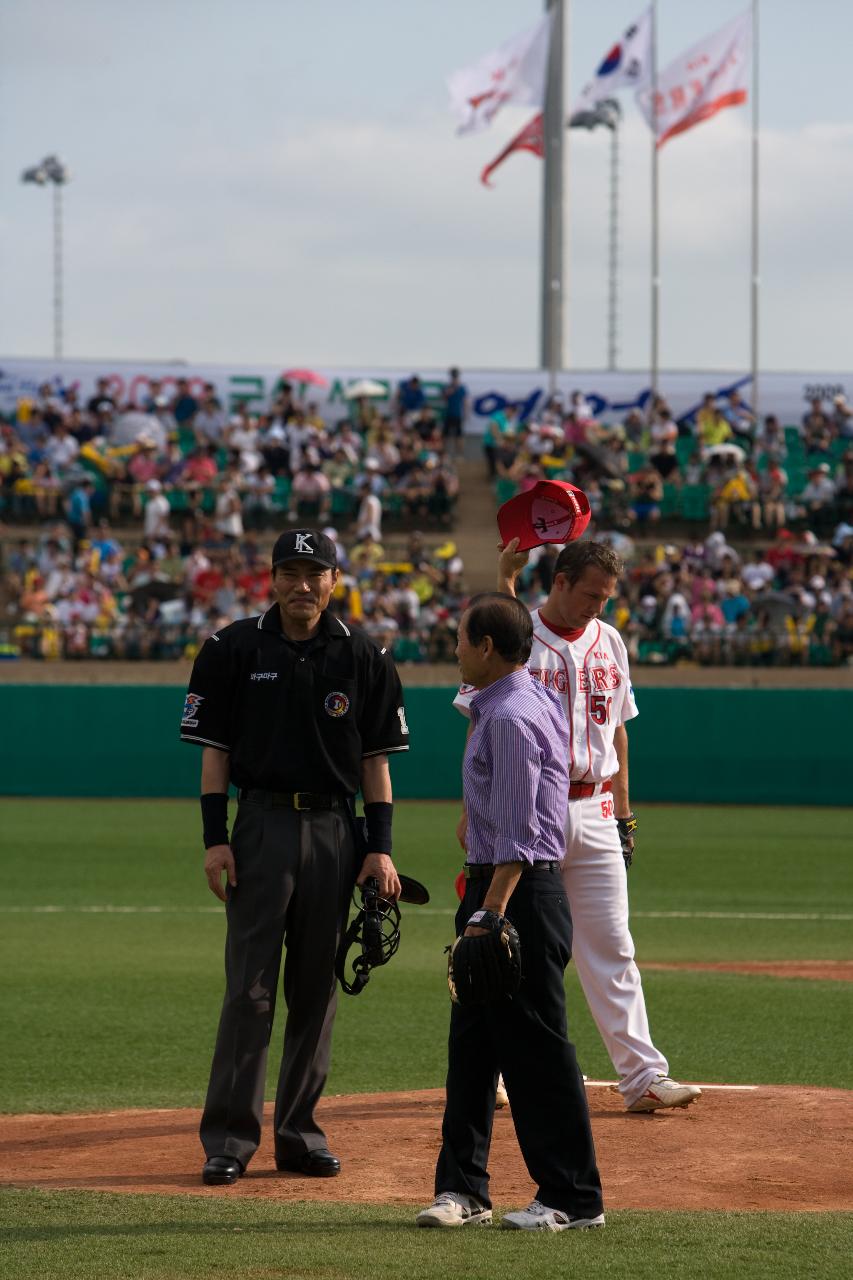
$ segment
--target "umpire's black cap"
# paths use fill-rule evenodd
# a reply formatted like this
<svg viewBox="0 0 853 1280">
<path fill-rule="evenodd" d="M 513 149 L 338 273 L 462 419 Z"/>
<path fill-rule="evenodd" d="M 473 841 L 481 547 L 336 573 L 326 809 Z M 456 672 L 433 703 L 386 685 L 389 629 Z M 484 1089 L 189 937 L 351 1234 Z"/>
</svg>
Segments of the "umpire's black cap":
<svg viewBox="0 0 853 1280">
<path fill-rule="evenodd" d="M 337 569 L 337 553 L 335 543 L 324 534 L 310 529 L 303 529 L 284 532 L 276 540 L 272 555 L 272 568 L 289 561 L 308 561 L 333 570 Z"/>
</svg>

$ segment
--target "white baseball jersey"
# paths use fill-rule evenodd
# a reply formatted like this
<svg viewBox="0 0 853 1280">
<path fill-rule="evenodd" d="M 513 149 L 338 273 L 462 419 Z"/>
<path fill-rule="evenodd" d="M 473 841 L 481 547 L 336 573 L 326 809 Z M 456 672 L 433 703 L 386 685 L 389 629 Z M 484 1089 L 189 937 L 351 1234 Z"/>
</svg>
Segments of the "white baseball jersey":
<svg viewBox="0 0 853 1280">
<path fill-rule="evenodd" d="M 528 663 L 531 676 L 561 696 L 572 733 L 568 746 L 571 781 L 602 782 L 619 771 L 614 740 L 615 728 L 638 715 L 631 684 L 627 651 L 620 635 L 611 625 L 594 619 L 576 639 L 570 640 L 553 631 L 542 619 L 540 609 L 531 612 L 534 630 L 532 650 Z M 476 691 L 471 685 L 461 685 L 453 704 L 467 716 L 470 701 Z"/>
</svg>

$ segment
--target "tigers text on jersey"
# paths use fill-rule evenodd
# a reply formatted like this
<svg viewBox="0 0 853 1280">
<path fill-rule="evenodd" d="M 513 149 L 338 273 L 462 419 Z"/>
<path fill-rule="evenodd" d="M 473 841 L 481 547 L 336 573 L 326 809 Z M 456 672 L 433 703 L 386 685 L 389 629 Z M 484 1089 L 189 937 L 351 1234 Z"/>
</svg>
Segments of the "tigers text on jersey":
<svg viewBox="0 0 853 1280">
<path fill-rule="evenodd" d="M 569 743 L 569 768 L 572 781 L 600 782 L 613 776 L 619 769 L 613 740 L 616 728 L 638 714 L 631 685 L 627 651 L 620 635 L 612 626 L 599 620 L 591 621 L 578 638 L 569 640 L 553 631 L 542 619 L 539 609 L 531 612 L 534 630 L 532 650 L 527 666 L 532 676 L 561 697 L 572 732 Z M 470 686 L 462 685 L 453 704 L 465 715 L 475 690 Z"/>
</svg>

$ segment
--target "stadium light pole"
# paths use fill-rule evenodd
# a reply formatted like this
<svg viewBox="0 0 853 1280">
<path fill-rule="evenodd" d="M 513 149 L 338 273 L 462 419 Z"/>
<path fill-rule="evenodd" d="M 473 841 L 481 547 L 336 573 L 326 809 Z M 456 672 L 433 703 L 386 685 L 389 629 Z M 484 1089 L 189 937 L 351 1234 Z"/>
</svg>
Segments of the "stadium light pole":
<svg viewBox="0 0 853 1280">
<path fill-rule="evenodd" d="M 52 184 L 54 193 L 53 208 L 53 267 L 54 273 L 53 324 L 53 354 L 55 359 L 62 359 L 63 350 L 63 244 L 62 221 L 62 187 L 70 181 L 70 172 L 54 154 L 46 157 L 37 165 L 23 171 L 20 181 L 41 186 Z"/>
<path fill-rule="evenodd" d="M 757 431 L 760 419 L 759 372 L 759 316 L 760 294 L 759 253 L 760 184 L 759 177 L 759 0 L 752 0 L 752 75 L 751 86 L 752 108 L 751 137 L 751 255 L 750 322 L 750 360 L 752 411 L 755 416 Z"/>
<path fill-rule="evenodd" d="M 608 371 L 614 371 L 617 367 L 618 339 L 618 263 L 619 241 L 619 130 L 622 114 L 621 107 L 617 99 L 607 98 L 596 102 L 592 108 L 574 112 L 569 119 L 569 128 L 584 128 L 590 131 L 601 125 L 611 133 L 608 258 L 608 308 L 607 333 Z"/>
</svg>

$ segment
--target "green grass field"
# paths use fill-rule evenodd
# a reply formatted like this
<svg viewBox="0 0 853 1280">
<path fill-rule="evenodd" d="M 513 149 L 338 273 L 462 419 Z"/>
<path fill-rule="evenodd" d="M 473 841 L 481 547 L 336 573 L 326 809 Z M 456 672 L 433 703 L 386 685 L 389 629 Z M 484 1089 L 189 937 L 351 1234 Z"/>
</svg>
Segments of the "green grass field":
<svg viewBox="0 0 853 1280">
<path fill-rule="evenodd" d="M 221 995 L 224 916 L 202 877 L 197 804 L 189 802 L 4 800 L 1 805 L 4 891 L 0 900 L 0 982 L 4 1012 L 0 1112 L 61 1111 L 201 1105 Z M 842 1275 L 842 1237 L 853 1225 L 848 1215 L 609 1214 L 607 1232 L 553 1242 L 478 1232 L 475 1243 L 410 1231 L 408 1211 L 351 1206 L 217 1205 L 187 1197 L 147 1198 L 20 1191 L 0 1196 L 3 1276 L 211 1276 L 222 1269 L 242 1275 L 317 1276 L 493 1274 L 496 1264 L 519 1276 L 556 1276 L 575 1266 L 592 1275 Z M 630 873 L 634 938 L 643 961 L 853 959 L 853 862 L 849 809 L 664 808 L 642 808 L 638 853 Z M 648 972 L 644 979 L 653 1032 L 683 1078 L 733 1083 L 803 1083 L 853 1088 L 849 1035 L 853 1002 L 851 984 L 689 971 Z M 448 1009 L 442 949 L 452 935 L 453 878 L 461 860 L 453 835 L 457 805 L 413 802 L 396 807 L 397 866 L 427 883 L 433 896 L 429 908 L 404 908 L 401 951 L 357 1000 L 341 999 L 329 1093 L 436 1087 L 443 1083 Z M 591 1077 L 612 1078 L 612 1071 L 573 975 L 567 985 L 572 1030 L 583 1068 Z"/>
<path fill-rule="evenodd" d="M 711 1277 L 715 1280 L 801 1280 L 805 1276 L 831 1280 L 848 1280 L 853 1214 L 677 1213 L 611 1212 L 604 1231 L 570 1232 L 544 1237 L 491 1229 L 445 1233 L 413 1229 L 411 1211 L 400 1207 L 282 1204 L 170 1197 L 118 1196 L 103 1194 L 10 1192 L 0 1199 L 0 1247 L 4 1280 L 33 1280 L 56 1276 L 68 1280 L 174 1280 L 184 1278 L 315 1280 L 459 1280 L 493 1280 L 496 1275 L 521 1280 L 559 1280 L 572 1275 L 588 1280 L 651 1280 Z"/>
</svg>

